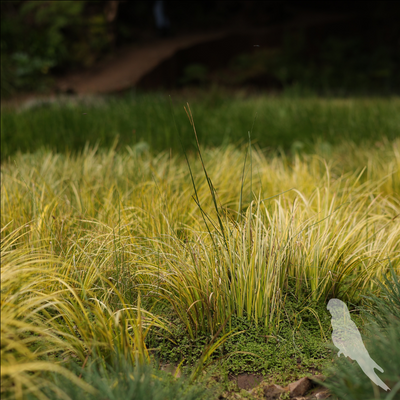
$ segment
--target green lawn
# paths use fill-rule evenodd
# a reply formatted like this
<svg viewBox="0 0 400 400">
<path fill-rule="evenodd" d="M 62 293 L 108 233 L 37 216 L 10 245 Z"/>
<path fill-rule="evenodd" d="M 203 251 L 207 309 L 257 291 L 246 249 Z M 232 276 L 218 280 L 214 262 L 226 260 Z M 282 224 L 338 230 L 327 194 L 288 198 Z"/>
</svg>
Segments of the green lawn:
<svg viewBox="0 0 400 400">
<path fill-rule="evenodd" d="M 347 138 L 359 143 L 382 141 L 383 136 L 391 140 L 400 136 L 400 98 L 385 98 L 365 99 L 361 98 L 341 99 L 302 98 L 280 96 L 276 97 L 261 96 L 248 98 L 216 91 L 189 99 L 200 142 L 204 147 L 215 146 L 230 143 L 236 144 L 246 142 L 250 130 L 252 141 L 262 148 L 289 150 L 295 148 L 310 149 L 310 145 L 318 141 L 327 144 L 336 144 Z M 2 109 L 1 153 L 3 161 L 18 150 L 24 152 L 33 151 L 42 146 L 61 152 L 81 150 L 88 141 L 92 145 L 99 143 L 101 147 L 110 147 L 118 136 L 119 147 L 132 146 L 144 140 L 155 152 L 166 150 L 181 152 L 181 142 L 186 149 L 194 148 L 194 135 L 184 110 L 187 98 L 181 95 L 172 95 L 172 103 L 167 94 L 140 94 L 114 97 L 89 103 L 66 100 L 63 105 L 53 104 L 38 106 L 18 112 Z"/>
</svg>

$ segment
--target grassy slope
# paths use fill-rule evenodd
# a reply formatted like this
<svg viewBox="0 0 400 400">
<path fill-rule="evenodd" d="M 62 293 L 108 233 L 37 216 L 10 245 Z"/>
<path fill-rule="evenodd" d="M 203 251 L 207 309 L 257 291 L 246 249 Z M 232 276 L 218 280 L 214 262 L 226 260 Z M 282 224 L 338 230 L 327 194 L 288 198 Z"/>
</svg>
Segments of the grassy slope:
<svg viewBox="0 0 400 400">
<path fill-rule="evenodd" d="M 2 329 L 6 329 L 8 343 L 19 353 L 2 351 L 2 369 L 47 357 L 63 360 L 73 355 L 84 364 L 89 348 L 112 361 L 113 349 L 145 359 L 153 354 L 166 361 L 195 363 L 215 333 L 227 322 L 226 329 L 246 330 L 240 336 L 228 337 L 215 353 L 215 358 L 237 350 L 254 354 L 236 353 L 219 365 L 225 373 L 252 372 L 274 373 L 283 380 L 296 377 L 313 366 L 321 366 L 329 353 L 323 347 L 330 335 L 325 303 L 327 296 L 340 296 L 350 304 L 358 303 L 360 294 L 377 289 L 372 280 L 387 274 L 388 256 L 398 272 L 400 227 L 396 217 L 400 211 L 400 159 L 399 140 L 381 140 L 372 146 L 338 139 L 336 146 L 320 142 L 310 148 L 312 155 L 266 155 L 254 148 L 251 155 L 231 146 L 203 151 L 204 163 L 216 189 L 217 209 L 197 156 L 189 157 L 199 205 L 214 223 L 203 217 L 192 197 L 195 193 L 185 158 L 164 152 L 156 155 L 132 147 L 129 152 L 87 148 L 78 156 L 41 150 L 32 155 L 20 154 L 2 165 L 1 223 L 2 227 L 2 288 Z M 48 317 L 64 313 L 64 319 L 51 320 L 46 342 L 30 335 L 18 343 L 22 331 L 44 332 Z M 16 378 L 23 386 L 28 378 L 21 366 Z M 149 336 L 145 330 L 149 323 L 159 327 Z M 133 310 L 120 313 L 121 304 L 134 305 Z M 153 312 L 141 316 L 141 306 Z M 148 352 L 145 345 L 159 350 Z M 293 362 L 300 358 L 299 369 Z M 54 281 L 62 282 L 63 291 Z M 91 302 L 94 297 L 103 303 Z"/>
</svg>

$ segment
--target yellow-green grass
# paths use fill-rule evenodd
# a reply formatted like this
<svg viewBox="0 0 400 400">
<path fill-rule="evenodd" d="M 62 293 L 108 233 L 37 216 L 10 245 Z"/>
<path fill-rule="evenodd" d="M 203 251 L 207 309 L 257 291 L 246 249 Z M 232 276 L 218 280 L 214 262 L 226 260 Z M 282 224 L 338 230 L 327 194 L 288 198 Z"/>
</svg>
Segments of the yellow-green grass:
<svg viewBox="0 0 400 400">
<path fill-rule="evenodd" d="M 84 362 L 90 353 L 97 351 L 104 356 L 115 348 L 132 359 L 147 360 L 152 357 L 144 342 L 149 326 L 154 325 L 166 328 L 170 314 L 157 316 L 143 309 L 159 302 L 167 304 L 185 326 L 189 337 L 195 338 L 201 331 L 215 336 L 226 323 L 225 332 L 229 331 L 229 320 L 232 315 L 244 317 L 273 331 L 279 327 L 287 292 L 322 301 L 334 295 L 355 302 L 369 290 L 379 290 L 375 282 L 388 273 L 389 259 L 396 272 L 400 270 L 400 141 L 383 141 L 371 149 L 347 142 L 330 148 L 316 144 L 314 155 L 297 155 L 291 158 L 276 154 L 264 155 L 260 150 L 238 149 L 231 147 L 208 149 L 203 152 L 204 165 L 213 185 L 207 181 L 197 154 L 188 155 L 190 169 L 183 157 L 173 156 L 169 153 L 135 155 L 134 151 L 118 152 L 113 148 L 104 152 L 88 147 L 79 155 L 72 156 L 40 151 L 31 155 L 18 154 L 13 163 L 3 163 L 1 180 L 2 273 L 2 374 L 8 377 L 2 391 L 14 386 L 17 394 L 34 379 L 25 372 L 45 368 L 45 362 L 59 363 L 70 354 Z M 31 383 L 32 391 L 41 383 Z"/>
<path fill-rule="evenodd" d="M 29 232 L 23 226 L 6 235 L 7 225 L 2 231 L 1 254 L 1 339 L 1 395 L 20 399 L 28 392 L 32 392 L 40 398 L 45 398 L 40 389 L 53 384 L 40 378 L 39 372 L 50 371 L 63 375 L 84 390 L 93 393 L 94 389 L 60 365 L 71 357 L 86 363 L 88 357 L 101 355 L 106 360 L 116 350 L 128 360 L 145 362 L 149 360 L 149 352 L 144 342 L 151 324 L 164 328 L 164 324 L 157 318 L 140 308 L 140 303 L 133 305 L 127 305 L 114 286 L 104 279 L 95 267 L 72 264 L 48 251 L 40 241 L 25 243 Z M 111 307 L 113 297 L 118 300 L 118 308 Z"/>
</svg>

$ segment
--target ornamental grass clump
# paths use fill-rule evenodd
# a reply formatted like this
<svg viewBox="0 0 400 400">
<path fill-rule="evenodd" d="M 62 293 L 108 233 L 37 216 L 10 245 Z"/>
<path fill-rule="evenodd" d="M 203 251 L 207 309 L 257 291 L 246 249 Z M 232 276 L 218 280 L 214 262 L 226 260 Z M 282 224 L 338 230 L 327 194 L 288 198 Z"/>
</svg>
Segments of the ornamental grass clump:
<svg viewBox="0 0 400 400">
<path fill-rule="evenodd" d="M 23 240 L 31 232 L 24 226 L 2 237 L 1 250 L 2 265 L 1 270 L 1 334 L 2 338 L 1 355 L 1 395 L 19 399 L 28 393 L 32 393 L 40 398 L 45 398 L 40 391 L 45 387 L 51 387 L 55 392 L 60 391 L 40 374 L 44 371 L 52 371 L 61 375 L 84 391 L 94 394 L 96 390 L 62 366 L 71 357 L 81 363 L 84 367 L 89 357 L 100 357 L 107 362 L 113 359 L 113 353 L 116 351 L 132 364 L 138 361 L 142 363 L 149 361 L 149 351 L 145 344 L 145 338 L 152 323 L 162 328 L 162 321 L 140 308 L 140 299 L 135 306 L 128 306 L 113 285 L 101 276 L 96 268 L 80 266 L 68 263 L 51 253 L 40 243 L 31 242 L 29 248 Z M 111 297 L 118 299 L 118 307 L 112 307 Z"/>
<path fill-rule="evenodd" d="M 189 338 L 212 337 L 193 376 L 198 376 L 202 366 L 210 362 L 211 355 L 231 333 L 233 317 L 263 326 L 271 333 L 278 332 L 285 315 L 286 296 L 323 302 L 333 295 L 354 303 L 364 301 L 361 296 L 371 292 L 378 294 L 383 289 L 376 283 L 389 276 L 389 259 L 395 272 L 399 274 L 400 238 L 400 156 L 398 139 L 375 148 L 356 147 L 350 143 L 345 147 L 316 147 L 315 154 L 267 154 L 259 149 L 238 149 L 232 146 L 205 150 L 198 154 L 187 154 L 187 159 L 167 153 L 156 155 L 111 149 L 105 151 L 87 147 L 81 153 L 62 155 L 43 150 L 34 153 L 15 156 L 15 163 L 2 163 L 1 190 L 2 259 L 2 326 L 2 392 L 21 398 L 25 392 L 40 393 L 46 378 L 40 371 L 52 368 L 73 382 L 73 376 L 63 367 L 72 357 L 84 370 L 90 361 L 98 359 L 110 364 L 117 351 L 133 365 L 151 362 L 157 350 L 146 347 L 146 338 L 153 325 L 164 331 L 178 324 Z M 79 379 L 83 389 L 92 394 L 94 389 Z"/>
</svg>

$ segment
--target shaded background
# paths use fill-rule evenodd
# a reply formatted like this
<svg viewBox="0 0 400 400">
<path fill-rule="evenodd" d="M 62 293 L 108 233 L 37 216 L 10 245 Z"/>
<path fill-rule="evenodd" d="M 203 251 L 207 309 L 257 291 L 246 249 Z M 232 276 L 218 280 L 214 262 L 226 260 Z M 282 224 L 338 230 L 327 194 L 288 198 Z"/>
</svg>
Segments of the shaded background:
<svg viewBox="0 0 400 400">
<path fill-rule="evenodd" d="M 400 87 L 400 7 L 398 2 L 386 1 L 343 2 L 337 1 L 166 1 L 163 7 L 171 25 L 164 29 L 157 29 L 154 16 L 154 1 L 17 1 L 1 3 L 1 90 L 3 98 L 26 92 L 51 92 L 86 93 L 123 91 L 134 87 L 142 90 L 215 85 L 234 88 L 248 87 L 256 90 L 277 91 L 289 88 L 321 94 L 398 94 Z M 133 74 L 115 83 L 102 85 L 101 73 L 111 79 L 113 73 L 124 74 L 115 67 L 124 63 Z M 87 81 L 97 74 L 98 80 L 91 85 Z M 146 57 L 153 60 L 146 63 Z"/>
</svg>

